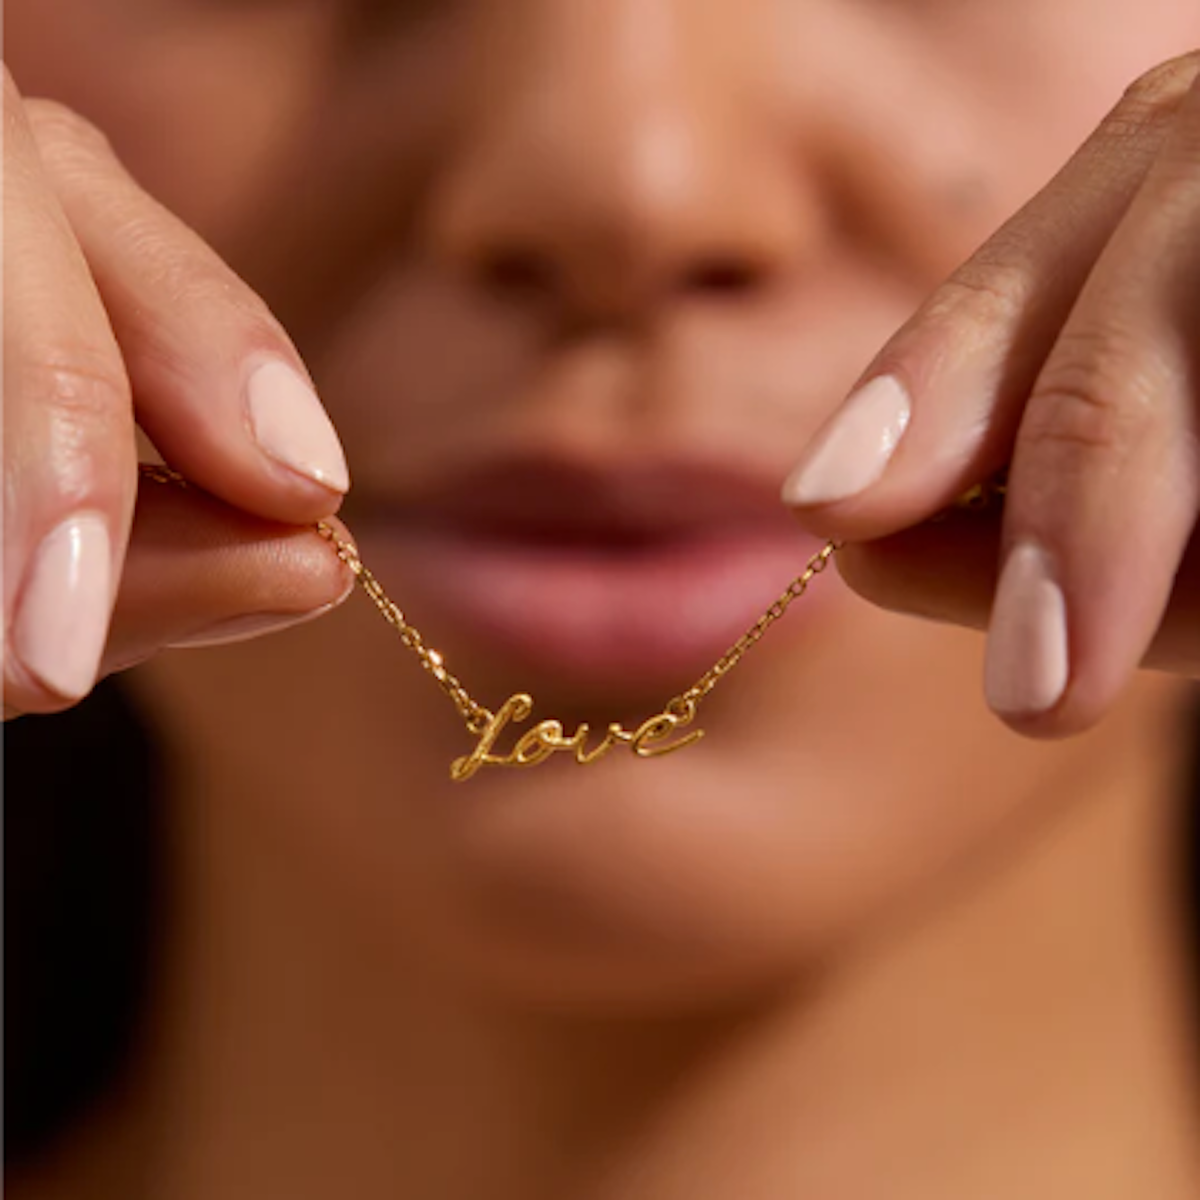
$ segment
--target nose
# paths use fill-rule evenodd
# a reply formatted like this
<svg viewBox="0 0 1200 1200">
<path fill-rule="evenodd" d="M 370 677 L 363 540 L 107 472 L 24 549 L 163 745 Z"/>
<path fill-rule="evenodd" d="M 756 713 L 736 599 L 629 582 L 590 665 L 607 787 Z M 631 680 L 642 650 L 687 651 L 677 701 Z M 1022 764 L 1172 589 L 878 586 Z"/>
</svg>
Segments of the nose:
<svg viewBox="0 0 1200 1200">
<path fill-rule="evenodd" d="M 743 53 L 725 0 L 507 0 L 481 8 L 504 16 L 498 24 L 481 24 L 475 44 L 486 51 L 477 67 L 472 105 L 430 204 L 433 239 L 456 269 L 479 287 L 541 298 L 579 318 L 634 320 L 668 296 L 750 296 L 769 286 L 794 263 L 803 241 L 803 207 L 782 148 L 763 135 L 771 124 L 756 107 L 750 53 Z"/>
</svg>

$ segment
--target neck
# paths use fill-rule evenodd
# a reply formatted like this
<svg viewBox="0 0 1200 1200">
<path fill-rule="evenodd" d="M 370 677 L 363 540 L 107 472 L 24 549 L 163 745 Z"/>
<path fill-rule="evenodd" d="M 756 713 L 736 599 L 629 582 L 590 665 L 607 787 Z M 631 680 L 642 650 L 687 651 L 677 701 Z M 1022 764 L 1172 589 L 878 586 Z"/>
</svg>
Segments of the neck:
<svg viewBox="0 0 1200 1200">
<path fill-rule="evenodd" d="M 517 1199 L 688 1200 L 811 1195 L 897 1200 L 1182 1197 L 1196 1195 L 1193 1059 L 1174 844 L 1160 793 L 1177 784 L 1144 746 L 1098 784 L 1074 780 L 1089 796 L 1032 840 L 970 867 L 922 907 L 807 975 L 802 984 L 734 1012 L 657 1023 L 536 1017 L 469 998 L 426 964 L 408 963 L 309 887 L 289 859 L 239 826 L 236 837 L 190 866 L 162 1026 L 145 1086 L 154 1124 L 142 1127 L 155 1152 L 147 1192 L 187 1200 L 254 1195 Z M 205 862 L 221 863 L 221 880 L 207 880 Z"/>
</svg>

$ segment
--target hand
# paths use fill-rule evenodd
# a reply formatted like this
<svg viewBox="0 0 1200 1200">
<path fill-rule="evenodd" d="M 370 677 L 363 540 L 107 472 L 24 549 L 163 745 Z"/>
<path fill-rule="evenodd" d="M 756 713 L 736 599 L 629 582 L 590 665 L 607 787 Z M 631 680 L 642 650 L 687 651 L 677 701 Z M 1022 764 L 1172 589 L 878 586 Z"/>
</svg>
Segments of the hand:
<svg viewBox="0 0 1200 1200">
<path fill-rule="evenodd" d="M 180 641 L 228 640 L 311 616 L 345 596 L 352 582 L 346 570 L 309 525 L 335 511 L 349 482 L 340 446 L 288 338 L 261 301 L 199 238 L 137 187 L 119 164 L 101 134 L 76 114 L 48 101 L 23 100 L 6 72 L 4 80 L 5 327 L 4 332 L 4 714 L 61 710 L 86 694 L 98 676 Z M 138 493 L 135 420 L 169 462 L 198 486 L 187 490 L 150 483 Z"/>
<path fill-rule="evenodd" d="M 819 434 L 784 489 L 806 527 L 849 542 L 838 558 L 850 585 L 881 605 L 974 626 L 990 623 L 985 686 L 991 706 L 1017 730 L 1059 736 L 1088 728 L 1106 713 L 1140 661 L 1185 675 L 1200 675 L 1200 350 L 1200 56 L 1199 52 L 1167 63 L 1139 80 L 1061 173 L 937 291 L 876 357 L 860 385 Z M 921 524 L 1007 464 L 1011 464 L 1002 521 L 971 516 Z"/>
</svg>

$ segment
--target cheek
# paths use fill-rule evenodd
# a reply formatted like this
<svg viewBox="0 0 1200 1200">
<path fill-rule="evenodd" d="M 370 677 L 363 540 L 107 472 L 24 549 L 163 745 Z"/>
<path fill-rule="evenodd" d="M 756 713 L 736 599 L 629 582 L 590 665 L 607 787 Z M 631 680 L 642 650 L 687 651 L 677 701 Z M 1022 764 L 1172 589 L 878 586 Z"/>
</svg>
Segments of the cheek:
<svg viewBox="0 0 1200 1200">
<path fill-rule="evenodd" d="M 976 90 L 1003 131 L 1003 147 L 1017 171 L 1033 172 L 1030 183 L 1039 187 L 1118 101 L 1126 87 L 1147 70 L 1200 43 L 1200 8 L 1170 0 L 1121 0 L 1107 5 L 1100 20 L 1093 0 L 1060 0 L 1053 4 L 1020 0 L 1014 5 L 980 5 L 969 58 L 972 70 L 961 82 L 965 92 Z"/>
<path fill-rule="evenodd" d="M 6 11 L 7 54 L 25 93 L 52 97 L 76 109 L 103 130 L 138 181 L 180 216 L 219 243 L 223 230 L 233 227 L 302 133 L 304 121 L 329 72 L 332 6 L 310 0 L 297 3 L 241 6 L 163 5 L 156 16 L 134 0 L 25 0 Z"/>
</svg>

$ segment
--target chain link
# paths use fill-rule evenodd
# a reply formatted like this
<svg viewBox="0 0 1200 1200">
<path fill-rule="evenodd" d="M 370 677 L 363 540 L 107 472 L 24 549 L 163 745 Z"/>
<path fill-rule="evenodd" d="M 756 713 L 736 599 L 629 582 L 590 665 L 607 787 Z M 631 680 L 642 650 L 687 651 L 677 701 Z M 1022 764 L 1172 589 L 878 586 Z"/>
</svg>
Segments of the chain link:
<svg viewBox="0 0 1200 1200">
<path fill-rule="evenodd" d="M 422 665 L 449 697 L 472 733 L 479 734 L 493 719 L 493 713 L 474 699 L 459 679 L 446 668 L 441 654 L 427 645 L 422 634 L 408 620 L 361 559 L 354 544 L 340 537 L 328 523 L 320 521 L 316 531 L 332 543 L 339 558 L 346 563 L 381 614 L 397 631 L 403 644 L 417 655 Z M 766 611 L 694 685 L 668 702 L 663 711 L 682 719 L 694 717 L 696 706 L 786 612 L 790 605 L 804 594 L 813 578 L 825 570 L 838 545 L 831 541 L 810 559 L 803 572 L 792 581 L 784 592 Z"/>
<path fill-rule="evenodd" d="M 341 537 L 326 521 L 319 521 L 316 526 L 316 531 L 333 545 L 338 556 L 349 568 L 384 618 L 397 632 L 402 643 L 414 652 L 424 668 L 450 699 L 472 734 L 480 734 L 493 719 L 494 714 L 474 699 L 456 676 L 448 670 L 440 652 L 428 645 L 419 630 L 409 622 L 397 604 L 388 597 L 383 587 L 362 561 L 354 544 Z"/>
<path fill-rule="evenodd" d="M 826 569 L 831 558 L 839 547 L 838 543 L 830 541 L 810 559 L 805 568 L 788 586 L 780 596 L 758 619 L 691 687 L 668 702 L 664 711 L 683 719 L 693 717 L 697 706 L 763 636 L 774 623 L 783 617 L 792 603 L 804 594 L 812 580 Z"/>
</svg>

